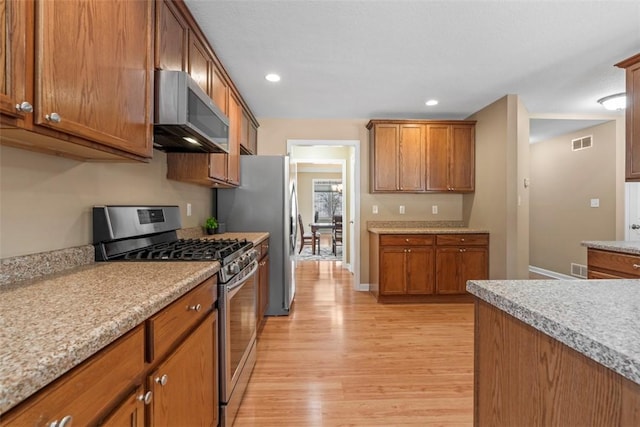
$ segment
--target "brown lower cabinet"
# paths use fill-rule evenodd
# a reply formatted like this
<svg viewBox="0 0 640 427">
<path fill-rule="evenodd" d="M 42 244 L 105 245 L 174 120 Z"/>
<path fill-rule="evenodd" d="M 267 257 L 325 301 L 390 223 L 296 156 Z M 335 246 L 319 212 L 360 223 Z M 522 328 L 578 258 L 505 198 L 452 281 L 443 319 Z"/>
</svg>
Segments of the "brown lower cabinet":
<svg viewBox="0 0 640 427">
<path fill-rule="evenodd" d="M 216 278 L 212 277 L 128 333 L 32 396 L 2 416 L 0 426 L 48 426 L 93 425 L 122 426 L 217 425 L 219 415 L 217 342 Z"/>
<path fill-rule="evenodd" d="M 257 326 L 256 330 L 258 335 L 261 333 L 265 323 L 265 313 L 266 313 L 269 301 L 269 276 L 270 272 L 269 259 L 269 241 L 268 239 L 259 244 L 259 255 L 258 259 L 259 264 L 258 269 L 258 289 L 257 312 Z"/>
<path fill-rule="evenodd" d="M 588 279 L 627 279 L 640 278 L 640 255 L 635 255 L 589 248 L 587 253 L 588 255 Z"/>
<path fill-rule="evenodd" d="M 474 426 L 636 426 L 640 425 L 640 386 L 562 343 L 483 301 L 476 299 L 475 310 L 475 347 Z"/>
<path fill-rule="evenodd" d="M 466 281 L 488 279 L 488 255 L 489 235 L 484 233 L 470 234 L 379 234 L 372 233 L 370 241 L 370 290 L 379 302 L 401 302 L 472 301 L 466 291 Z"/>
</svg>

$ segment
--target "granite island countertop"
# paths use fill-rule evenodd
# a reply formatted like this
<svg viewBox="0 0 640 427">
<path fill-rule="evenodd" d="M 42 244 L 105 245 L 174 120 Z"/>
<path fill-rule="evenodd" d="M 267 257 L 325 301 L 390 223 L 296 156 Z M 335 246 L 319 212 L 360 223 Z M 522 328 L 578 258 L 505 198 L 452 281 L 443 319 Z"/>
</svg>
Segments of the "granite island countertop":
<svg viewBox="0 0 640 427">
<path fill-rule="evenodd" d="M 581 245 L 588 248 L 623 253 L 625 254 L 640 255 L 640 241 L 582 241 Z"/>
<path fill-rule="evenodd" d="M 621 279 L 617 280 L 507 280 L 467 281 L 467 291 L 494 306 L 630 380 L 640 385 L 640 280 Z"/>
<path fill-rule="evenodd" d="M 0 286 L 0 408 L 1 414 L 82 362 L 217 272 L 220 267 L 218 262 L 113 262 L 109 263 L 92 263 L 35 279 Z"/>
<path fill-rule="evenodd" d="M 480 229 L 461 227 L 369 227 L 368 232 L 376 234 L 481 234 L 488 233 L 490 232 L 484 229 Z"/>
</svg>

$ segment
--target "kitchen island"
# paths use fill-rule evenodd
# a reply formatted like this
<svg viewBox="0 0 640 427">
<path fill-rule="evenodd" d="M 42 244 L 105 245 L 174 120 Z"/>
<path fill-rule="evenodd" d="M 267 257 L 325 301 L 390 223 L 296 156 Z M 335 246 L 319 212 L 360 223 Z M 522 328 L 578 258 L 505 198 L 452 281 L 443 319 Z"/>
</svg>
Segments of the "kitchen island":
<svg viewBox="0 0 640 427">
<path fill-rule="evenodd" d="M 515 281 L 469 281 L 466 289 L 475 296 L 475 401 L 474 424 L 500 426 L 549 425 L 570 426 L 603 425 L 640 426 L 640 280 L 578 280 L 572 281 L 550 280 Z"/>
</svg>

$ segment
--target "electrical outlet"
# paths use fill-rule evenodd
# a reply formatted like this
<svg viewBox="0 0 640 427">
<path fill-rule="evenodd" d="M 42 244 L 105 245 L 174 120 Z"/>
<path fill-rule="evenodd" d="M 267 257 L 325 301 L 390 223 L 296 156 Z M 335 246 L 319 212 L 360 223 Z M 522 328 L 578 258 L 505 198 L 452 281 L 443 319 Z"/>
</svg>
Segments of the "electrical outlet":
<svg viewBox="0 0 640 427">
<path fill-rule="evenodd" d="M 438 206 L 436 205 L 432 205 L 432 214 L 438 214 Z"/>
<path fill-rule="evenodd" d="M 401 214 L 405 214 L 405 207 L 404 205 L 400 205 L 399 208 L 399 213 Z"/>
<path fill-rule="evenodd" d="M 191 203 L 187 203 L 186 208 L 186 215 L 188 216 L 192 216 L 192 207 Z"/>
<path fill-rule="evenodd" d="M 374 214 L 378 214 L 378 207 L 377 205 L 373 205 L 372 208 L 372 213 Z"/>
<path fill-rule="evenodd" d="M 590 200 L 590 207 L 594 208 L 598 208 L 599 206 L 599 198 L 594 198 Z"/>
</svg>

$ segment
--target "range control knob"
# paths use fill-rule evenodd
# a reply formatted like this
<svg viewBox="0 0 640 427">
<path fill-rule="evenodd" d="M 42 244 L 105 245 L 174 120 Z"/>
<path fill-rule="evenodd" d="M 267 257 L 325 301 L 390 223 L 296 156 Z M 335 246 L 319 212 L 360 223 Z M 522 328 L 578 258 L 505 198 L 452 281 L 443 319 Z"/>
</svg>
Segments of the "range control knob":
<svg viewBox="0 0 640 427">
<path fill-rule="evenodd" d="M 240 266 L 236 263 L 234 263 L 228 266 L 228 270 L 230 274 L 236 274 L 240 272 Z"/>
</svg>

